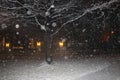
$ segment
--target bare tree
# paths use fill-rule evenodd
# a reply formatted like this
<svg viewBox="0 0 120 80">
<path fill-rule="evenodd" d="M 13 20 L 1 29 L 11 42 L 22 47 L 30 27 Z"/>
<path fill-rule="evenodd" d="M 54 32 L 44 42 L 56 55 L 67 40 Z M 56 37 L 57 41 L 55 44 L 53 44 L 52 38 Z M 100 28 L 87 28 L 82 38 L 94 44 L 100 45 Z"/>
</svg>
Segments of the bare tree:
<svg viewBox="0 0 120 80">
<path fill-rule="evenodd" d="M 83 7 L 82 0 L 68 0 L 64 1 L 58 0 L 27 0 L 1 0 L 0 3 L 0 7 L 1 11 L 0 12 L 1 16 L 11 16 L 16 18 L 20 18 L 22 21 L 22 19 L 26 19 L 27 23 L 29 21 L 40 26 L 42 30 L 47 31 L 50 29 L 45 25 L 52 25 L 52 27 L 53 27 L 57 26 L 57 22 L 61 20 L 61 25 L 54 31 L 52 35 L 54 35 L 60 31 L 66 25 L 72 22 L 77 20 L 86 15 L 88 14 L 86 13 L 91 13 L 96 10 L 98 9 L 109 8 L 109 7 L 112 3 L 119 2 L 119 0 L 111 0 L 107 2 L 96 3 L 91 5 L 92 4 L 84 5 Z M 103 13 L 102 13 L 97 17 L 103 16 Z M 34 18 L 34 19 L 36 21 L 30 20 Z M 48 20 L 46 19 L 49 18 Z M 43 19 L 43 21 L 41 20 Z M 42 19 L 41 18 L 42 16 Z"/>
<path fill-rule="evenodd" d="M 115 3 L 119 4 L 119 0 L 115 0 L 99 1 L 100 0 L 96 1 L 92 0 L 88 1 L 80 0 L 1 0 L 0 3 L 0 15 L 6 17 L 7 17 L 7 19 L 13 18 L 13 17 L 20 20 L 21 21 L 25 21 L 25 23 L 29 23 L 40 26 L 41 30 L 43 30 L 47 35 L 47 41 L 52 41 L 49 39 L 51 39 L 61 31 L 62 31 L 62 29 L 66 27 L 68 24 L 73 23 L 78 20 L 80 21 L 84 17 L 87 15 L 92 14 L 99 12 L 100 13 L 96 16 L 95 17 L 96 20 L 104 17 L 105 15 L 105 11 L 103 10 L 111 8 L 110 6 Z M 49 43 L 48 47 L 51 47 L 50 42 L 47 42 L 48 45 Z M 116 9 L 117 8 L 112 8 L 112 10 Z M 79 23 L 75 24 L 77 25 L 81 24 Z M 84 32 L 85 30 L 86 29 L 82 30 Z M 104 23 L 103 21 L 102 25 Z M 46 52 L 47 54 L 49 53 L 47 52 Z"/>
</svg>

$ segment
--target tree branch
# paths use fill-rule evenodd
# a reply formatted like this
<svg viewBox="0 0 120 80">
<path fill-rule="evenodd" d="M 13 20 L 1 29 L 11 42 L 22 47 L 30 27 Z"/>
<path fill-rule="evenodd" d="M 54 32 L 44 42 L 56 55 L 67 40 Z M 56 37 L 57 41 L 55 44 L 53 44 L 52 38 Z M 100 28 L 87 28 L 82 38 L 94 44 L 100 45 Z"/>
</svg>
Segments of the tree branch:
<svg viewBox="0 0 120 80">
<path fill-rule="evenodd" d="M 63 24 L 62 25 L 61 27 L 56 30 L 57 31 L 50 36 L 52 36 L 56 35 L 63 27 L 69 23 L 70 23 L 79 19 L 86 15 L 88 13 L 90 13 L 95 10 L 98 9 L 108 8 L 112 3 L 117 2 L 120 0 L 112 0 L 110 1 L 97 6 L 93 6 L 93 7 L 85 10 L 82 15 L 80 15 L 71 20 L 68 21 Z"/>
</svg>

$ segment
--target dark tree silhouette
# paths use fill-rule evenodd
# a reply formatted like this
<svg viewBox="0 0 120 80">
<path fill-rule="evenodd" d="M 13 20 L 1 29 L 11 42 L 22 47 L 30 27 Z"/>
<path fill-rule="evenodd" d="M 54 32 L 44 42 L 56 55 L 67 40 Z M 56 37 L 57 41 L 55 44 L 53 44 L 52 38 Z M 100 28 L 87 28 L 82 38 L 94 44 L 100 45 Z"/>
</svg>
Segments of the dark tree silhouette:
<svg viewBox="0 0 120 80">
<path fill-rule="evenodd" d="M 56 35 L 58 35 L 62 34 L 62 37 L 65 38 L 69 39 L 73 39 L 79 43 L 79 42 L 86 43 L 93 46 L 97 44 L 95 43 L 101 43 L 100 40 L 101 34 L 104 33 L 104 34 L 108 32 L 108 33 L 115 29 L 119 27 L 120 17 L 120 1 L 118 0 L 1 0 L 0 3 L 0 16 L 2 20 L 0 20 L 0 22 L 4 27 L 3 22 L 8 21 L 8 22 L 12 19 L 14 18 L 19 21 L 24 22 L 23 24 L 39 26 L 45 33 L 46 35 L 45 40 L 46 38 L 46 47 L 47 51 L 46 54 L 48 55 L 50 52 L 52 40 Z"/>
</svg>

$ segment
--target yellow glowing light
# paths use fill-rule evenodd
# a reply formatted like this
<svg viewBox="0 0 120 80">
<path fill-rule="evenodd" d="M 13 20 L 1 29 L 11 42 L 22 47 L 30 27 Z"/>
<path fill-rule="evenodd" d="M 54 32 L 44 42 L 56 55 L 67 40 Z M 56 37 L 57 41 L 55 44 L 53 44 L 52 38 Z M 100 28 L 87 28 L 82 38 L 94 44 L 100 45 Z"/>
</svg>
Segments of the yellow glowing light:
<svg viewBox="0 0 120 80">
<path fill-rule="evenodd" d="M 41 42 L 37 42 L 37 47 L 40 47 L 41 46 Z"/>
<path fill-rule="evenodd" d="M 6 43 L 6 46 L 7 48 L 10 47 L 10 43 Z"/>
<path fill-rule="evenodd" d="M 64 46 L 64 43 L 63 42 L 59 42 L 59 46 L 62 47 Z"/>
</svg>

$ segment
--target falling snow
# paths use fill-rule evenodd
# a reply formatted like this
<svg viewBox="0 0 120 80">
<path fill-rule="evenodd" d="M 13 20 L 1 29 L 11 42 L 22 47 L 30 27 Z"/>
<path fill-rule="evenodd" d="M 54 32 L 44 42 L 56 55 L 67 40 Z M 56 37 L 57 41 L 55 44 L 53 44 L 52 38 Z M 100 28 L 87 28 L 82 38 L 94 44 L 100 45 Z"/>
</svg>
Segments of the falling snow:
<svg viewBox="0 0 120 80">
<path fill-rule="evenodd" d="M 0 43 L 0 57 L 0 80 L 120 80 L 120 60 L 119 55 L 109 54 L 119 52 L 120 44 L 120 0 L 101 0 L 103 1 L 97 0 L 92 0 L 88 1 L 84 0 L 0 0 L 0 7 Z M 16 38 L 20 38 L 21 34 L 24 41 L 35 36 L 35 40 L 41 41 L 43 46 L 37 50 L 36 49 L 31 52 L 31 50 L 13 50 L 13 48 L 8 49 L 1 47 L 2 46 L 6 47 L 5 41 L 9 40 L 13 37 Z M 45 46 L 46 47 L 45 51 L 52 53 L 52 49 L 54 49 L 52 56 L 54 61 L 50 64 L 47 64 L 43 59 L 43 55 L 47 54 L 43 53 L 41 49 Z M 18 40 L 13 40 L 6 42 L 9 43 L 17 41 L 17 44 L 22 45 L 30 44 L 33 46 L 37 44 L 26 43 L 22 44 L 22 41 Z M 65 45 L 63 49 L 56 47 L 58 40 L 62 41 Z M 49 56 L 46 60 L 50 61 L 53 59 Z M 44 40 L 41 36 L 47 37 Z M 39 60 L 31 60 L 34 58 Z M 10 35 L 11 33 L 17 36 Z M 26 27 L 28 29 L 22 29 Z M 46 42 L 43 41 L 46 40 Z"/>
<path fill-rule="evenodd" d="M 1 73 L 0 76 L 2 80 L 20 80 L 34 80 L 32 79 L 39 80 L 81 80 L 79 79 L 85 80 L 89 78 L 89 80 L 96 80 L 97 77 L 106 75 L 105 77 L 101 77 L 101 78 L 97 80 L 105 79 L 108 80 L 112 80 L 112 78 L 117 78 L 119 79 L 119 76 L 120 74 L 116 75 L 116 77 L 113 74 L 108 72 L 111 71 L 115 72 L 114 73 L 114 74 L 118 73 L 114 70 L 114 67 L 116 67 L 116 69 L 120 69 L 115 65 L 119 65 L 116 63 L 115 63 L 108 62 L 112 60 L 108 59 L 103 59 L 102 57 L 98 57 L 100 58 L 94 59 L 95 58 L 85 59 L 74 60 L 68 59 L 67 60 L 65 59 L 57 60 L 55 61 L 51 64 L 50 65 L 43 61 L 41 64 L 41 61 L 34 61 L 30 60 L 22 61 L 23 60 L 12 62 L 3 60 L 2 65 L 0 68 L 3 70 L 0 70 Z M 4 68 L 1 67 L 4 66 Z M 91 76 L 93 75 L 94 77 Z M 112 61 L 114 61 L 113 59 Z M 109 71 L 107 72 L 105 71 Z"/>
<path fill-rule="evenodd" d="M 7 25 L 6 24 L 2 24 L 1 27 L 3 29 L 7 28 Z"/>
</svg>

